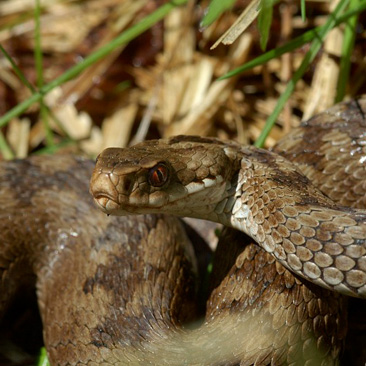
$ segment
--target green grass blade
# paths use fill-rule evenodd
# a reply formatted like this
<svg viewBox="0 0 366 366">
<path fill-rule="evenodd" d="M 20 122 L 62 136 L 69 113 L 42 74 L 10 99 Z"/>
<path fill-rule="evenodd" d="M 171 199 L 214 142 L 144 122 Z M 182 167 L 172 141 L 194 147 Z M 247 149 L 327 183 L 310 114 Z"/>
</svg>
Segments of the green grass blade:
<svg viewBox="0 0 366 366">
<path fill-rule="evenodd" d="M 31 84 L 23 73 L 16 64 L 13 59 L 1 45 L 0 46 L 0 51 L 4 54 L 5 58 L 9 61 L 11 65 L 13 70 L 18 77 L 21 81 L 32 93 L 33 94 L 37 92 L 33 85 Z M 48 115 L 51 116 L 54 121 L 63 133 L 69 138 L 71 138 L 70 137 L 67 132 L 63 127 L 62 125 L 54 115 L 47 105 L 44 106 L 47 110 Z M 4 151 L 3 150 L 0 145 L 0 151 Z M 6 145 L 6 141 L 4 140 L 4 141 Z"/>
<path fill-rule="evenodd" d="M 337 85 L 337 93 L 335 99 L 335 103 L 342 101 L 346 93 L 346 89 L 348 82 L 351 64 L 351 57 L 355 42 L 357 22 L 358 22 L 358 15 L 354 15 L 347 20 L 345 24 L 344 38 L 343 40 L 341 57 L 340 64 L 340 72 Z M 360 0 L 350 0 L 350 9 L 356 8 L 360 4 Z"/>
<path fill-rule="evenodd" d="M 266 139 L 285 104 L 291 95 L 294 89 L 296 84 L 302 77 L 309 65 L 314 59 L 321 47 L 326 35 L 335 25 L 335 20 L 346 7 L 350 0 L 341 0 L 333 12 L 328 18 L 327 21 L 319 33 L 319 37 L 314 39 L 299 68 L 298 68 L 289 82 L 285 90 L 281 95 L 274 110 L 267 120 L 265 126 L 254 145 L 258 147 L 262 147 Z"/>
<path fill-rule="evenodd" d="M 305 22 L 306 18 L 306 7 L 305 0 L 301 0 L 301 16 L 303 21 Z"/>
<path fill-rule="evenodd" d="M 33 86 L 28 80 L 23 73 L 16 64 L 13 59 L 7 52 L 0 43 L 0 50 L 11 65 L 12 68 L 15 73 L 23 84 L 24 85 L 33 93 L 37 91 L 35 89 Z"/>
<path fill-rule="evenodd" d="M 77 64 L 61 75 L 49 83 L 43 86 L 41 90 L 34 94 L 26 100 L 16 106 L 0 118 L 0 128 L 7 124 L 9 120 L 19 115 L 28 109 L 33 103 L 38 102 L 42 99 L 42 97 L 56 87 L 74 78 L 87 68 L 101 59 L 122 45 L 132 40 L 147 30 L 162 19 L 173 9 L 177 6 L 185 4 L 188 0 L 176 0 L 164 4 L 155 11 L 144 18 L 138 23 L 132 26 L 122 33 L 116 38 L 87 57 L 81 62 Z"/>
<path fill-rule="evenodd" d="M 49 117 L 48 109 L 43 100 L 42 98 L 40 101 L 40 112 L 41 120 L 45 130 L 46 144 L 46 146 L 52 146 L 54 145 L 54 141 L 52 129 L 50 128 Z"/>
<path fill-rule="evenodd" d="M 3 158 L 6 160 L 10 160 L 14 158 L 15 156 L 13 152 L 9 146 L 6 142 L 6 140 L 1 130 L 0 132 L 0 150 L 2 153 Z"/>
<path fill-rule="evenodd" d="M 50 366 L 50 363 L 49 363 L 46 351 L 44 347 L 42 347 L 40 351 L 40 352 L 36 366 Z"/>
<path fill-rule="evenodd" d="M 41 44 L 40 21 L 40 12 L 41 14 L 40 5 L 40 0 L 36 0 L 35 12 L 34 16 L 35 20 L 35 41 L 34 54 L 36 71 L 37 81 L 37 85 L 40 90 L 43 86 L 43 57 Z"/>
<path fill-rule="evenodd" d="M 294 50 L 313 40 L 318 37 L 325 25 L 323 25 L 306 32 L 302 35 L 290 41 L 284 45 L 275 49 L 271 50 L 256 58 L 235 69 L 230 71 L 217 79 L 220 80 L 225 79 L 230 77 L 235 76 L 252 68 L 263 64 L 274 58 L 278 57 L 286 53 Z M 366 1 L 361 1 L 360 5 L 351 10 L 348 11 L 341 16 L 335 18 L 335 22 L 334 27 L 346 21 L 351 17 L 360 13 L 366 10 Z"/>
<path fill-rule="evenodd" d="M 37 155 L 52 154 L 63 148 L 78 144 L 75 141 L 75 140 L 68 138 L 64 139 L 62 141 L 51 146 L 47 146 L 38 150 L 31 154 L 33 155 Z"/>
<path fill-rule="evenodd" d="M 3 53 L 5 57 L 10 63 L 15 73 L 22 82 L 25 85 L 33 92 L 35 91 L 34 87 L 28 81 L 25 76 L 15 63 L 11 56 L 10 56 L 4 48 L 0 44 L 0 49 L 2 53 Z M 5 159 L 10 160 L 8 159 L 13 159 L 14 157 L 13 151 L 7 143 L 5 138 L 2 132 L 0 130 L 0 151 L 1 151 L 4 158 Z"/>
<path fill-rule="evenodd" d="M 9 61 L 11 65 L 13 70 L 18 77 L 21 81 L 32 93 L 33 94 L 37 92 L 33 85 L 30 83 L 23 73 L 16 64 L 12 58 L 2 46 L 0 44 L 0 51 L 4 54 L 5 58 Z M 71 139 L 67 132 L 63 127 L 62 125 L 54 115 L 47 105 L 44 106 L 47 110 L 48 115 L 51 116 L 55 123 L 66 136 Z M 0 148 L 0 152 L 2 150 L 1 146 Z"/>
<path fill-rule="evenodd" d="M 273 11 L 274 0 L 262 0 L 261 3 L 261 10 L 258 16 L 258 26 L 260 34 L 260 45 L 263 52 L 266 48 L 269 36 L 269 33 L 272 21 Z"/>
<path fill-rule="evenodd" d="M 221 14 L 232 7 L 236 1 L 237 0 L 212 0 L 209 5 L 208 8 L 207 12 L 203 18 L 201 22 L 201 27 L 207 27 L 213 23 Z"/>
<path fill-rule="evenodd" d="M 40 0 L 36 0 L 35 13 L 34 17 L 35 19 L 35 41 L 34 54 L 38 89 L 42 89 L 44 83 L 43 70 L 43 56 L 41 42 L 40 17 L 41 15 Z M 45 132 L 46 138 L 46 145 L 51 147 L 54 143 L 53 132 L 49 125 L 48 110 L 44 102 L 43 97 L 40 100 L 40 112 L 41 120 L 43 124 Z"/>
</svg>

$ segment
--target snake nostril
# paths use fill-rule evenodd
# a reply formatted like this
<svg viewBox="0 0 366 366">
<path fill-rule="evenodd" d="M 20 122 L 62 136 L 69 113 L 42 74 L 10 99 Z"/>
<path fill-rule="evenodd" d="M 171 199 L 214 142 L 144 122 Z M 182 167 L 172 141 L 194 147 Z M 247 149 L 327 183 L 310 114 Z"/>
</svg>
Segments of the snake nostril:
<svg viewBox="0 0 366 366">
<path fill-rule="evenodd" d="M 110 174 L 94 174 L 92 178 L 90 186 L 90 191 L 95 200 L 101 200 L 105 200 L 103 199 L 111 200 L 118 203 L 118 193 L 113 183 L 110 178 Z"/>
</svg>

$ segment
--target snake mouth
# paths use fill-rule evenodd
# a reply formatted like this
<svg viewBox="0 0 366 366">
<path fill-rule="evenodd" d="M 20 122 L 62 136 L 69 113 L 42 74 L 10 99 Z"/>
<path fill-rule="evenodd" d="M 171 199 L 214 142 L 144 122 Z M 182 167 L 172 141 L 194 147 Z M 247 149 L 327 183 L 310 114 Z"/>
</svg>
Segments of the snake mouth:
<svg viewBox="0 0 366 366">
<path fill-rule="evenodd" d="M 103 192 L 93 192 L 93 196 L 94 200 L 96 203 L 104 212 L 109 213 L 119 208 L 119 204 L 118 203 L 113 196 L 107 193 Z"/>
</svg>

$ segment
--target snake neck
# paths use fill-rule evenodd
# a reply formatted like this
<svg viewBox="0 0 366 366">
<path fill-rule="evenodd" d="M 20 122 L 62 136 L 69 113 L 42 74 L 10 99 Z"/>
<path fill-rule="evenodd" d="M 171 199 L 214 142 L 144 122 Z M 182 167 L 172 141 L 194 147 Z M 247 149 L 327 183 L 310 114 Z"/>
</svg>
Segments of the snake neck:
<svg viewBox="0 0 366 366">
<path fill-rule="evenodd" d="M 249 156 L 242 159 L 239 174 L 228 192 L 233 195 L 225 200 L 230 203 L 231 211 L 222 216 L 223 223 L 247 234 L 291 271 L 323 287 L 337 291 L 347 295 L 366 297 L 366 275 L 365 271 L 366 251 L 366 212 L 362 210 L 355 210 L 338 206 L 314 187 L 295 165 L 275 154 L 253 148 L 247 150 Z"/>
</svg>

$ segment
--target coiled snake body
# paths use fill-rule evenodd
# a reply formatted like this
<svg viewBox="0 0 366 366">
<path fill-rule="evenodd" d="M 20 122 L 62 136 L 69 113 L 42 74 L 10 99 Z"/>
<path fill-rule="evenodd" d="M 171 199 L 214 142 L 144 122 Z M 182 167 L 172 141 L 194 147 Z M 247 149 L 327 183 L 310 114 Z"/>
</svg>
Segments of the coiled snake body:
<svg viewBox="0 0 366 366">
<path fill-rule="evenodd" d="M 2 208 L 0 261 L 2 270 L 1 307 L 4 311 L 15 292 L 25 285 L 35 282 L 44 329 L 44 340 L 52 364 L 67 365 L 127 364 L 136 365 L 252 365 L 323 365 L 338 364 L 346 336 L 346 295 L 366 298 L 366 231 L 365 191 L 366 97 L 347 103 L 340 104 L 307 122 L 288 136 L 271 152 L 206 138 L 186 137 L 149 141 L 128 149 L 107 149 L 99 156 L 90 186 L 95 201 L 107 213 L 121 215 L 136 213 L 159 213 L 206 218 L 240 230 L 252 237 L 263 249 L 253 244 L 243 245 L 243 237 L 236 231 L 228 231 L 221 237 L 215 260 L 211 294 L 207 303 L 206 323 L 194 330 L 182 330 L 178 326 L 194 316 L 194 292 L 195 262 L 189 240 L 181 223 L 172 216 L 148 216 L 108 217 L 94 208 L 90 199 L 85 196 L 90 163 L 71 157 L 37 158 L 3 164 L 0 198 Z"/>
</svg>

